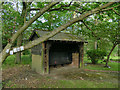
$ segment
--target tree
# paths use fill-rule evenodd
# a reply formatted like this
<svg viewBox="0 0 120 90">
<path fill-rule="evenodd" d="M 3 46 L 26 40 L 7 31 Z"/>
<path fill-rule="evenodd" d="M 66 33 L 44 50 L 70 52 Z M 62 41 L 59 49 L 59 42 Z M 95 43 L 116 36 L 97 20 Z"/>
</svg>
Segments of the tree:
<svg viewBox="0 0 120 90">
<path fill-rule="evenodd" d="M 20 15 L 17 11 L 16 12 L 12 6 L 13 4 L 9 2 L 10 3 L 2 3 L 6 5 L 3 5 L 2 10 L 2 37 L 3 41 L 2 42 L 3 48 L 6 46 L 9 41 L 10 37 L 14 34 L 17 29 L 18 29 L 17 24 L 18 23 L 20 23 L 19 17 L 20 19 Z M 17 20 L 17 23 L 16 22 Z"/>
<path fill-rule="evenodd" d="M 119 16 L 118 22 L 118 26 L 119 34 L 118 38 L 120 38 L 120 18 Z M 118 44 L 118 57 L 120 57 L 120 44 Z M 118 8 L 120 14 L 120 5 Z"/>
<path fill-rule="evenodd" d="M 65 24 L 64 24 L 52 31 L 50 31 L 52 32 L 42 37 L 38 38 L 38 39 L 28 43 L 29 44 L 24 45 L 24 50 L 27 49 L 32 48 L 32 47 L 41 43 L 51 37 L 63 30 L 67 28 L 69 26 L 84 19 L 89 16 L 95 13 L 99 13 L 101 11 L 99 10 L 104 11 L 104 9 L 112 5 L 113 4 L 115 4 L 115 2 L 110 2 L 108 3 L 103 5 L 89 11 L 83 13 L 78 17 L 74 18 L 70 20 Z M 7 45 L 2 52 L 1 54 L 0 52 L 0 57 L 2 57 L 2 61 L 0 62 L 3 62 L 9 54 L 5 52 L 7 51 L 6 50 L 10 49 L 8 50 L 10 50 L 12 45 L 21 33 L 27 29 L 32 23 L 42 15 L 49 10 L 54 6 L 60 2 L 52 2 L 50 3 L 44 7 L 32 18 L 23 25 L 11 38 L 11 40 Z"/>
<path fill-rule="evenodd" d="M 106 42 L 108 46 L 110 42 L 111 43 L 113 44 L 112 47 L 112 48 L 109 53 L 107 57 L 106 66 L 107 68 L 108 66 L 108 64 L 109 58 L 112 52 L 117 45 L 119 45 L 120 40 L 119 37 L 120 33 L 119 35 L 119 31 L 118 27 L 119 23 L 117 23 L 118 19 L 120 15 L 117 12 L 120 10 L 116 8 L 118 7 L 114 6 L 116 7 L 115 9 L 111 8 L 105 9 L 107 10 L 111 10 L 109 11 L 98 14 L 96 14 L 92 15 L 92 18 L 87 18 L 86 20 L 82 21 L 82 23 L 77 25 L 80 25 L 76 28 L 78 28 L 82 25 L 83 30 L 76 30 L 81 32 L 77 32 L 79 33 L 83 33 L 81 34 L 88 35 L 88 36 L 93 38 L 91 39 L 97 41 L 98 44 L 97 47 L 102 49 L 104 50 L 104 49 L 108 50 L 106 48 L 107 47 L 108 49 L 108 47 L 105 45 L 102 44 L 106 44 L 104 43 Z M 87 28 L 88 30 L 85 29 L 85 27 L 83 27 L 83 25 L 81 24 L 84 24 Z M 112 9 L 115 12 L 111 12 Z M 100 45 L 101 43 L 102 47 L 100 47 L 99 43 Z M 97 19 L 97 23 L 96 25 L 96 21 Z M 105 17 L 108 16 L 110 17 Z M 111 47 L 109 46 L 110 49 Z M 118 6 L 120 6 L 119 4 Z M 105 46 L 106 46 L 106 47 L 103 47 Z M 99 47 L 98 46 L 99 44 Z"/>
<path fill-rule="evenodd" d="M 27 4 L 29 4 L 30 5 L 32 3 L 22 2 L 23 5 L 22 14 L 21 14 L 21 23 L 20 24 L 21 27 L 26 22 L 26 17 L 27 15 L 26 15 L 27 14 L 27 11 L 26 11 L 28 6 Z M 20 63 L 21 62 L 21 52 L 18 52 L 16 53 L 15 63 Z M 22 37 L 23 37 L 22 33 L 19 35 L 19 37 L 17 38 L 17 45 L 18 47 L 22 45 L 22 40 L 23 38 Z M 17 4 L 19 4 L 17 3 Z M 17 8 L 19 8 L 17 7 Z M 18 5 L 17 5 L 18 6 Z"/>
</svg>

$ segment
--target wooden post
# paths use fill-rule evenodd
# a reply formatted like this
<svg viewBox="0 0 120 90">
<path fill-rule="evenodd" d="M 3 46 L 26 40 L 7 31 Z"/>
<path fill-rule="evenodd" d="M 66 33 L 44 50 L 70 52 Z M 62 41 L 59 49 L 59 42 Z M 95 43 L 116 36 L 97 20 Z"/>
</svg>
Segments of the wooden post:
<svg viewBox="0 0 120 90">
<path fill-rule="evenodd" d="M 83 61 L 84 55 L 84 43 L 83 42 L 81 43 L 79 49 L 80 47 L 80 52 L 79 50 L 80 56 L 79 54 L 80 58 L 79 56 L 80 60 L 80 67 L 82 67 L 83 69 L 84 65 Z"/>
<path fill-rule="evenodd" d="M 43 43 L 42 46 L 43 47 L 42 54 L 42 59 L 43 65 L 42 63 L 43 67 L 43 70 L 44 74 L 49 74 L 49 51 L 50 45 L 47 41 L 46 43 Z"/>
<path fill-rule="evenodd" d="M 44 43 L 42 43 L 42 47 L 41 58 L 41 63 L 40 67 L 41 69 L 41 73 L 44 74 L 44 47 L 45 49 L 44 45 L 45 47 Z"/>
<path fill-rule="evenodd" d="M 46 73 L 49 74 L 50 73 L 49 66 L 49 52 L 51 44 L 47 42 L 46 47 L 47 48 L 46 52 L 47 58 L 46 56 L 47 68 Z"/>
<path fill-rule="evenodd" d="M 75 52 L 77 53 L 72 53 L 72 63 L 73 65 L 78 67 L 78 69 L 80 65 L 79 62 L 79 53 Z"/>
</svg>

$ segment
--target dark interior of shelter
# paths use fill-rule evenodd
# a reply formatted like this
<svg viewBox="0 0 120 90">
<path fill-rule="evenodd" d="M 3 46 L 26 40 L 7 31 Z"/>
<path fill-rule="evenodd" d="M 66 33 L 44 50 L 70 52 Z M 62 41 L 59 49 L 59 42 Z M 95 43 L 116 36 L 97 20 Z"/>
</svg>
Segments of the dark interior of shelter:
<svg viewBox="0 0 120 90">
<path fill-rule="evenodd" d="M 72 53 L 78 52 L 77 53 L 79 52 L 79 48 L 78 43 L 72 42 L 68 41 L 70 42 L 62 41 L 63 42 L 59 41 L 55 41 L 57 42 L 52 42 L 52 44 L 50 48 L 49 55 L 49 64 L 50 66 L 54 65 L 58 65 L 71 64 L 72 62 Z"/>
</svg>

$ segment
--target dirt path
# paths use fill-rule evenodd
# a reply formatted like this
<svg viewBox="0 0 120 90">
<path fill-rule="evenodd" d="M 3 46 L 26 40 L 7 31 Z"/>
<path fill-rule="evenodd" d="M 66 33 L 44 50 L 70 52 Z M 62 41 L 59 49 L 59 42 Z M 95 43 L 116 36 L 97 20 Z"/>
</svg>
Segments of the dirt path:
<svg viewBox="0 0 120 90">
<path fill-rule="evenodd" d="M 49 75 L 41 75 L 33 71 L 32 70 L 30 66 L 28 65 L 20 65 L 18 66 L 6 69 L 3 69 L 2 74 L 3 87 L 10 88 L 8 87 L 21 88 L 26 88 L 30 87 L 28 88 L 44 87 L 48 86 L 53 87 L 59 85 L 59 80 L 88 80 L 98 82 L 99 79 L 99 82 L 103 82 L 104 80 L 108 82 L 110 82 L 117 83 L 118 73 L 106 72 L 101 72 L 103 73 L 98 72 L 94 72 L 88 71 L 81 69 L 75 68 L 77 67 L 68 66 L 53 68 L 51 68 L 51 71 Z M 112 79 L 109 79 L 110 78 Z"/>
</svg>

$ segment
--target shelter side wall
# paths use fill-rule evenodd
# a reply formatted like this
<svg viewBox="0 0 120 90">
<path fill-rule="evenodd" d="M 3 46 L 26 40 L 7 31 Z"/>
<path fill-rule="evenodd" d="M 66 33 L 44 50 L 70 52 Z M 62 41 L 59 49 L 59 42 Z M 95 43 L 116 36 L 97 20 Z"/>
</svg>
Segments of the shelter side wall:
<svg viewBox="0 0 120 90">
<path fill-rule="evenodd" d="M 32 54 L 32 70 L 36 71 L 37 73 L 41 73 L 41 68 L 42 70 L 41 65 L 41 56 L 39 55 Z"/>
<path fill-rule="evenodd" d="M 31 49 L 31 53 L 37 55 L 41 55 L 42 47 L 42 45 L 40 44 L 35 46 Z"/>
<path fill-rule="evenodd" d="M 43 44 L 39 44 L 37 45 L 32 48 L 31 49 L 31 53 L 37 55 L 41 55 L 42 45 Z M 32 39 L 33 40 L 37 39 L 39 37 L 35 34 Z"/>
<path fill-rule="evenodd" d="M 38 73 L 42 74 L 42 44 L 39 44 L 37 45 L 32 48 L 31 47 L 32 59 L 32 70 L 36 71 Z M 35 34 L 32 39 L 33 40 L 37 39 L 38 38 Z"/>
</svg>

